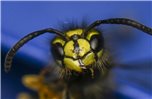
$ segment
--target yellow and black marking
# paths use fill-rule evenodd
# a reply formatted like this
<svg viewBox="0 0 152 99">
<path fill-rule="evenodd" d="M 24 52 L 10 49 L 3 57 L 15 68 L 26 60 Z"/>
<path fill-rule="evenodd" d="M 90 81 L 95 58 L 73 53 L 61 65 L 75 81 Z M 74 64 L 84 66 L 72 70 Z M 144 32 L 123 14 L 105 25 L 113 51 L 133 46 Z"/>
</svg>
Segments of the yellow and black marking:
<svg viewBox="0 0 152 99">
<path fill-rule="evenodd" d="M 57 47 L 61 47 L 59 48 L 62 49 L 63 53 L 64 53 L 63 57 L 58 60 L 58 63 L 64 67 L 65 68 L 67 68 L 73 71 L 81 73 L 82 71 L 87 69 L 92 68 L 93 64 L 96 64 L 97 60 L 101 58 L 99 57 L 102 57 L 103 47 L 99 46 L 99 43 L 102 43 L 103 45 L 103 42 L 100 42 L 98 38 L 102 37 L 101 36 L 99 32 L 100 31 L 95 30 L 91 30 L 84 38 L 82 34 L 84 30 L 82 29 L 75 29 L 73 30 L 67 31 L 65 34 L 68 39 L 68 41 L 64 41 L 63 39 L 58 37 L 56 38 L 52 41 L 53 46 Z M 54 51 L 53 51 L 55 58 L 57 54 L 56 52 L 61 52 L 61 50 L 56 50 Z M 93 73 L 93 69 L 90 69 L 92 73 Z M 61 46 L 56 46 L 59 45 Z M 98 49 L 100 50 L 97 50 Z"/>
</svg>

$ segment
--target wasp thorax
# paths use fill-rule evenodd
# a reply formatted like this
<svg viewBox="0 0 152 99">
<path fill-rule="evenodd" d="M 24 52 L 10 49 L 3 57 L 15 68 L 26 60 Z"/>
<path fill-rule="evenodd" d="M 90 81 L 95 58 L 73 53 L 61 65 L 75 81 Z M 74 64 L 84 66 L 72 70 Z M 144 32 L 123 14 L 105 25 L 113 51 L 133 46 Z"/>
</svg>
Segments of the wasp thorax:
<svg viewBox="0 0 152 99">
<path fill-rule="evenodd" d="M 66 37 L 70 40 L 66 41 L 64 41 L 64 39 L 60 37 L 57 37 L 53 40 L 52 45 L 52 53 L 58 63 L 62 66 L 69 69 L 77 72 L 82 72 L 84 68 L 85 69 L 91 68 L 91 66 L 97 62 L 98 58 L 100 58 L 102 56 L 103 46 L 103 41 L 101 37 L 99 32 L 95 30 L 90 31 L 87 35 L 83 36 L 82 37 L 83 29 L 74 29 L 76 30 L 71 30 L 65 33 Z"/>
</svg>

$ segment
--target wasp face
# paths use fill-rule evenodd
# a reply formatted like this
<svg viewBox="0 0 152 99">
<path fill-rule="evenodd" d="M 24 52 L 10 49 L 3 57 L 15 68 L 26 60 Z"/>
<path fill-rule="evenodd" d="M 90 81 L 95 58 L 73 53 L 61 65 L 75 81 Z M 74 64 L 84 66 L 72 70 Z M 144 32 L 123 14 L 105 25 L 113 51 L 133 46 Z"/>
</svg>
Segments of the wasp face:
<svg viewBox="0 0 152 99">
<path fill-rule="evenodd" d="M 60 37 L 57 37 L 53 40 L 52 45 L 52 51 L 53 55 L 58 63 L 62 66 L 64 66 L 64 67 L 77 72 L 81 72 L 85 69 L 87 69 L 92 68 L 92 67 L 102 55 L 103 47 L 103 37 L 102 39 L 99 32 L 95 30 L 91 31 L 84 37 L 82 37 L 83 29 L 74 29 L 76 30 L 71 30 L 67 32 L 66 33 L 66 37 L 70 40 L 66 41 L 63 41 L 65 40 Z"/>
</svg>

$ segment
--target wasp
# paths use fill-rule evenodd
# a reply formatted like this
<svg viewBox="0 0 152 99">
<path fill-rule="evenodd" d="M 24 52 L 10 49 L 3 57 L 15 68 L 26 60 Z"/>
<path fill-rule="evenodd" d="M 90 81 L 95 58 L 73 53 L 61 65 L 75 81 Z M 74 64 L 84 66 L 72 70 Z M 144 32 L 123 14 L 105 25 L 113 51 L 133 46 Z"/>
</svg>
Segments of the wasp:
<svg viewBox="0 0 152 99">
<path fill-rule="evenodd" d="M 55 67 L 58 74 L 61 79 L 63 79 L 66 84 L 66 88 L 65 86 L 66 91 L 66 95 L 65 99 L 84 99 L 82 98 L 89 99 L 101 99 L 102 95 L 101 94 L 104 88 L 104 79 L 106 79 L 106 76 L 109 72 L 112 66 L 111 64 L 112 60 L 110 55 L 108 51 L 106 49 L 104 39 L 102 32 L 96 29 L 97 26 L 105 24 L 116 24 L 127 25 L 133 27 L 146 33 L 150 35 L 152 35 L 152 29 L 136 21 L 130 19 L 124 18 L 109 18 L 111 19 L 99 20 L 98 20 L 94 22 L 85 28 L 79 28 L 71 29 L 67 31 L 63 32 L 56 29 L 50 28 L 45 29 L 33 32 L 24 37 L 13 46 L 8 53 L 5 60 L 5 71 L 7 72 L 10 70 L 13 58 L 16 53 L 19 49 L 21 47 L 29 41 L 36 37 L 46 33 L 56 34 L 57 36 L 52 40 L 51 45 L 51 51 L 54 58 L 58 66 Z"/>
</svg>

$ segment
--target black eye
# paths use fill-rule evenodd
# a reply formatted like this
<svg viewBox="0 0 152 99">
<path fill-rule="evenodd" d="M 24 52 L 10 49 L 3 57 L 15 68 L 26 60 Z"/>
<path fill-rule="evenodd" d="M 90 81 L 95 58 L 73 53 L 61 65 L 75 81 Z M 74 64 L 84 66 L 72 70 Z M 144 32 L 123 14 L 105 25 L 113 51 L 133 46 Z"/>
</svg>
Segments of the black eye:
<svg viewBox="0 0 152 99">
<path fill-rule="evenodd" d="M 95 35 L 91 37 L 90 42 L 91 47 L 94 51 L 98 51 L 102 49 L 103 47 L 103 43 L 104 45 L 103 41 L 103 37 L 102 37 L 99 35 Z"/>
<path fill-rule="evenodd" d="M 55 59 L 60 60 L 62 60 L 64 55 L 63 47 L 62 46 L 60 43 L 57 43 L 52 45 L 52 50 L 51 48 L 52 52 L 52 53 L 55 58 Z"/>
</svg>

